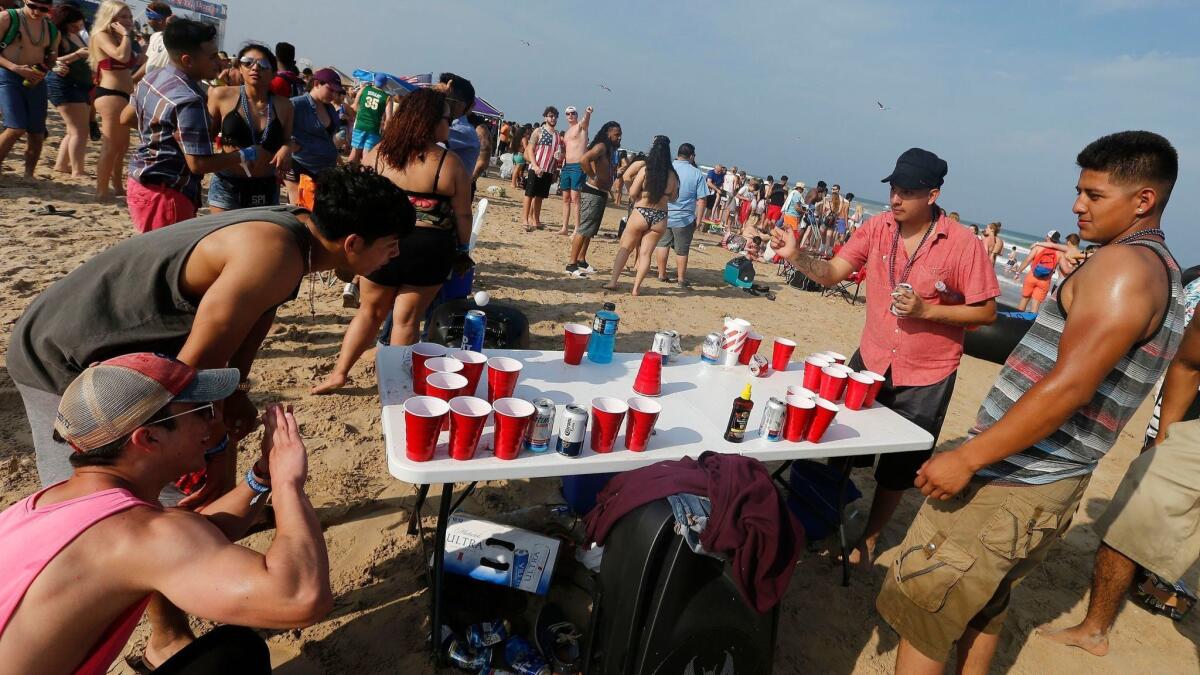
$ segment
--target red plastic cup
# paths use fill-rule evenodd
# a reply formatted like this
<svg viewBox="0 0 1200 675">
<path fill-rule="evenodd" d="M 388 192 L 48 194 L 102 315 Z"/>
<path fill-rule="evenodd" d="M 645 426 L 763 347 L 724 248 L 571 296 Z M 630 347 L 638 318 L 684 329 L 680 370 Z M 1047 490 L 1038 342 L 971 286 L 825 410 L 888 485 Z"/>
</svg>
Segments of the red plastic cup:
<svg viewBox="0 0 1200 675">
<path fill-rule="evenodd" d="M 847 375 L 842 369 L 832 366 L 822 369 L 823 375 L 819 391 L 820 397 L 828 400 L 835 401 L 840 400 L 846 386 L 847 379 Z"/>
<path fill-rule="evenodd" d="M 496 400 L 493 404 L 493 409 L 495 413 L 495 422 L 493 448 L 495 456 L 499 459 L 506 460 L 514 459 L 519 455 L 522 441 L 526 432 L 528 425 L 532 422 L 535 409 L 532 403 L 517 398 L 503 397 Z"/>
<path fill-rule="evenodd" d="M 871 377 L 856 372 L 850 374 L 848 377 L 845 395 L 845 404 L 848 409 L 853 410 L 859 410 L 863 408 L 865 404 L 865 400 L 874 381 Z"/>
<path fill-rule="evenodd" d="M 625 434 L 625 448 L 633 451 L 640 452 L 646 449 L 650 435 L 662 410 L 661 404 L 649 399 L 641 397 L 633 397 L 627 400 L 628 410 L 627 422 Z"/>
<path fill-rule="evenodd" d="M 405 420 L 406 455 L 409 460 L 421 462 L 428 461 L 433 457 L 442 425 L 450 410 L 449 404 L 443 400 L 428 396 L 416 396 L 408 399 L 403 405 Z"/>
<path fill-rule="evenodd" d="M 575 323 L 569 323 L 564 326 L 564 362 L 568 365 L 580 365 L 583 356 L 589 339 L 592 332 L 592 328 L 583 324 Z"/>
<path fill-rule="evenodd" d="M 594 452 L 601 453 L 611 452 L 615 444 L 615 440 L 629 408 L 628 404 L 615 398 L 609 397 L 597 397 L 592 400 L 591 417 L 591 447 Z M 656 358 L 661 359 L 661 355 L 651 352 Z"/>
<path fill-rule="evenodd" d="M 455 358 L 444 356 L 427 359 L 424 365 L 429 374 L 437 372 L 456 373 L 460 373 L 464 368 L 464 363 Z"/>
<path fill-rule="evenodd" d="M 814 443 L 819 442 L 834 419 L 838 411 L 838 404 L 820 397 L 815 403 L 815 406 L 812 419 L 806 433 L 806 440 Z"/>
<path fill-rule="evenodd" d="M 833 363 L 825 358 L 817 355 L 813 355 L 806 358 L 804 364 L 804 369 L 803 386 L 808 389 L 814 391 L 819 390 L 823 377 L 822 370 Z"/>
<path fill-rule="evenodd" d="M 795 341 L 786 338 L 776 337 L 773 342 L 773 346 L 771 368 L 777 372 L 786 372 L 791 358 L 797 345 Z"/>
<path fill-rule="evenodd" d="M 522 366 L 520 362 L 514 359 L 506 357 L 495 357 L 487 359 L 487 400 L 494 404 L 497 400 L 511 396 L 515 388 Z"/>
<path fill-rule="evenodd" d="M 453 460 L 468 460 L 473 458 L 488 416 L 492 410 L 492 406 L 482 399 L 471 396 L 460 396 L 449 400 L 449 451 Z"/>
<path fill-rule="evenodd" d="M 474 396 L 482 376 L 487 357 L 479 352 L 468 350 L 456 350 L 449 353 L 449 357 L 456 359 L 463 364 L 463 369 L 458 373 L 467 378 L 468 383 L 463 393 L 468 396 Z"/>
<path fill-rule="evenodd" d="M 458 373 L 446 372 L 431 372 L 426 379 L 426 394 L 449 402 L 453 398 L 462 396 L 468 382 L 466 378 Z"/>
<path fill-rule="evenodd" d="M 738 363 L 744 365 L 749 364 L 750 360 L 759 350 L 763 339 L 763 335 L 750 331 L 747 335 L 741 351 L 738 357 Z"/>
<path fill-rule="evenodd" d="M 662 355 L 653 351 L 646 351 L 633 385 L 633 391 L 644 396 L 656 397 L 660 395 L 661 387 Z"/>
<path fill-rule="evenodd" d="M 787 406 L 783 432 L 784 439 L 791 442 L 798 442 L 802 440 L 811 420 L 815 405 L 814 400 L 800 396 L 788 396 L 786 400 Z"/>
<path fill-rule="evenodd" d="M 412 368 L 413 390 L 416 395 L 424 395 L 426 378 L 429 372 L 424 365 L 429 358 L 443 357 L 447 352 L 447 348 L 440 344 L 423 342 L 412 345 Z"/>
<path fill-rule="evenodd" d="M 847 357 L 839 353 L 832 351 L 827 351 L 822 353 L 826 358 L 838 364 L 845 364 Z"/>
<path fill-rule="evenodd" d="M 805 387 L 797 385 L 792 385 L 787 387 L 785 392 L 786 396 L 797 396 L 814 400 L 818 397 L 817 393 Z"/>
<path fill-rule="evenodd" d="M 882 387 L 885 380 L 884 376 L 872 371 L 864 370 L 859 373 L 872 378 L 873 382 L 864 401 L 864 407 L 869 407 L 873 405 L 878 394 Z"/>
</svg>

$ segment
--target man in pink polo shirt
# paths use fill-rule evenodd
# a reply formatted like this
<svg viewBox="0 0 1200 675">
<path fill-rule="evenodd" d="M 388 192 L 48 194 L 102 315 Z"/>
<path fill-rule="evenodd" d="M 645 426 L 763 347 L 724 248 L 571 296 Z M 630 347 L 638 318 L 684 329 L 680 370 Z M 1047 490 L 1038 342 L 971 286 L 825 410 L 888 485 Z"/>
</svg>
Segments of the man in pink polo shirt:
<svg viewBox="0 0 1200 675">
<path fill-rule="evenodd" d="M 951 221 L 936 203 L 948 168 L 947 163 L 929 151 L 913 147 L 900 156 L 892 173 L 881 181 L 890 184 L 890 210 L 866 221 L 832 259 L 825 260 L 803 250 L 782 229 L 773 230 L 772 247 L 807 277 L 827 287 L 843 281 L 858 269 L 865 269 L 869 291 L 866 306 L 867 318 L 859 347 L 847 365 L 876 372 L 887 378 L 876 400 L 937 437 L 942 427 L 963 349 L 965 329 L 992 323 L 996 315 L 995 298 L 1001 294 L 991 262 L 979 241 L 968 230 Z M 878 485 L 865 531 L 850 560 L 870 565 L 880 534 L 894 513 L 906 489 L 913 488 L 918 468 L 933 454 L 929 451 L 881 454 L 875 474 Z"/>
</svg>

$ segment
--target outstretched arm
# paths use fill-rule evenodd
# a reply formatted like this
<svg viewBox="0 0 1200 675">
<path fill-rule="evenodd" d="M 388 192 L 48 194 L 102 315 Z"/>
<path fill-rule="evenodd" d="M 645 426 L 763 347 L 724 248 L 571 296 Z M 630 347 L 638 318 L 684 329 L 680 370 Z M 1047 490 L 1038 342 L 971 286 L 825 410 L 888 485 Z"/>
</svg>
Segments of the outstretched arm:
<svg viewBox="0 0 1200 675">
<path fill-rule="evenodd" d="M 845 280 L 854 272 L 852 265 L 842 258 L 836 257 L 826 260 L 812 255 L 801 248 L 789 229 L 774 228 L 771 233 L 771 245 L 774 251 L 786 260 L 807 277 L 824 286 L 831 286 Z"/>
</svg>

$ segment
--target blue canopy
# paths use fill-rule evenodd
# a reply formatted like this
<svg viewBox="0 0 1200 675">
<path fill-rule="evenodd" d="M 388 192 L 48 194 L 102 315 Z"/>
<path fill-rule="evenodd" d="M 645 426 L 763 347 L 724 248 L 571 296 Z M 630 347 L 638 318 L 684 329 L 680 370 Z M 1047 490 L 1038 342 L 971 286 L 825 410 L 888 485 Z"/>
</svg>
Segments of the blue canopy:
<svg viewBox="0 0 1200 675">
<path fill-rule="evenodd" d="M 394 75 L 383 73 L 378 73 L 383 75 L 387 78 L 387 82 L 384 88 L 391 95 L 402 95 L 420 89 L 417 85 L 406 81 Z M 353 76 L 358 80 L 364 82 L 374 82 L 377 71 L 368 71 L 359 69 L 354 71 Z"/>
</svg>

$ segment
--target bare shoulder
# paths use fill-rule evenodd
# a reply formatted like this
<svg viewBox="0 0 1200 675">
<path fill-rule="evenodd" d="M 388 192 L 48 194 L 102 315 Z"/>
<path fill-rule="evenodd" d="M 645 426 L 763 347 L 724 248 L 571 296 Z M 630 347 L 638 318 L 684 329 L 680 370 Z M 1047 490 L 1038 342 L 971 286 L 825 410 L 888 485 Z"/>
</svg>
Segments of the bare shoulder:
<svg viewBox="0 0 1200 675">
<path fill-rule="evenodd" d="M 104 546 L 88 554 L 108 559 L 110 569 L 140 573 L 148 561 L 156 565 L 168 564 L 184 555 L 193 555 L 199 548 L 211 545 L 221 533 L 204 518 L 188 511 L 148 507 L 134 507 L 113 515 L 96 524 L 88 534 L 96 534 L 96 541 L 104 541 Z"/>
<path fill-rule="evenodd" d="M 1124 283 L 1130 282 L 1139 284 L 1154 283 L 1164 284 L 1167 278 L 1166 270 L 1158 254 L 1146 246 L 1134 245 L 1102 246 L 1092 256 L 1088 264 L 1081 267 L 1078 274 L 1082 275 L 1086 274 L 1088 278 L 1106 278 Z"/>
</svg>

